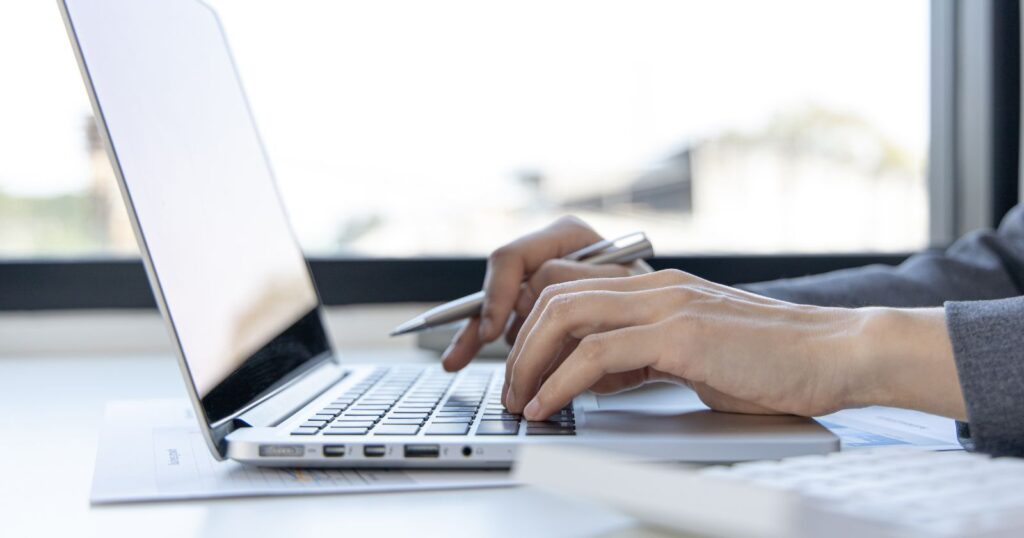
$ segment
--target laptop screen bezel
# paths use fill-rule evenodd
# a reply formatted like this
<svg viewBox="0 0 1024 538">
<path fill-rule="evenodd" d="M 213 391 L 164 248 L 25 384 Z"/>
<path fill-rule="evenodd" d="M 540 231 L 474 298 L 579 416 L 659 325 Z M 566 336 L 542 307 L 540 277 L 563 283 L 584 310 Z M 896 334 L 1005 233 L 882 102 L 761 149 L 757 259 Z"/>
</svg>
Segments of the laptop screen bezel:
<svg viewBox="0 0 1024 538">
<path fill-rule="evenodd" d="M 88 5 L 75 5 L 77 0 L 57 0 L 61 13 L 90 101 L 99 133 L 104 142 L 137 242 L 155 300 L 172 336 L 185 384 L 202 433 L 213 455 L 219 460 L 226 459 L 227 449 L 225 439 L 231 432 L 241 427 L 254 426 L 239 419 L 242 414 L 275 395 L 318 368 L 336 364 L 337 359 L 324 327 L 322 302 L 307 261 L 304 268 L 316 299 L 316 305 L 292 325 L 284 329 L 258 350 L 244 360 L 241 366 L 228 376 L 247 389 L 244 398 L 230 395 L 219 404 L 208 406 L 211 393 L 201 397 L 196 388 L 175 323 L 147 244 L 113 140 L 74 25 L 72 10 L 88 9 Z M 187 4 L 205 11 L 214 21 L 241 95 L 268 171 L 275 182 L 262 139 L 259 134 L 220 19 L 212 8 L 199 0 L 182 2 L 182 9 Z M 305 348 L 298 357 L 277 369 L 269 358 L 274 350 L 297 342 Z M 268 373 L 265 368 L 255 368 L 257 376 L 246 375 L 247 367 L 272 365 Z M 287 231 L 298 249 L 298 241 L 290 225 Z M 277 202 L 284 205 L 278 193 Z"/>
</svg>

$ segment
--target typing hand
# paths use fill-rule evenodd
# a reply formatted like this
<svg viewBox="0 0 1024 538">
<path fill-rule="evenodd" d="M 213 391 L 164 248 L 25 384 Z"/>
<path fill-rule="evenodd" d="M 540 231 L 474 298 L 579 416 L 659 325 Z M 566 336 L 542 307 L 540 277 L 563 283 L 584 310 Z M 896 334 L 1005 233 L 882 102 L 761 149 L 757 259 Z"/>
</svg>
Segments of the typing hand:
<svg viewBox="0 0 1024 538">
<path fill-rule="evenodd" d="M 521 327 L 541 292 L 550 284 L 600 277 L 620 277 L 651 271 L 648 265 L 641 261 L 626 266 L 613 264 L 591 265 L 563 260 L 563 256 L 601 240 L 601 236 L 579 218 L 563 217 L 545 228 L 516 240 L 494 251 L 489 258 L 484 284 L 485 297 L 480 316 L 472 318 L 456 335 L 452 343 L 442 355 L 442 364 L 447 371 L 459 370 L 468 364 L 485 343 L 495 340 L 504 332 L 508 343 L 513 343 Z"/>
<path fill-rule="evenodd" d="M 864 335 L 874 318 L 886 309 L 847 309 L 806 306 L 775 300 L 704 280 L 680 271 L 668 270 L 638 276 L 570 282 L 546 287 L 522 326 L 508 360 L 504 395 L 507 408 L 532 420 L 545 419 L 588 388 L 600 393 L 618 392 L 654 380 L 672 380 L 692 386 L 707 405 L 718 410 L 748 413 L 789 413 L 815 417 L 847 406 L 864 404 L 865 388 L 876 391 L 879 371 L 867 369 L 868 347 L 859 345 L 880 335 Z M 938 320 L 929 319 L 929 327 L 942 329 L 941 309 Z M 898 340 L 901 335 L 886 334 L 881 340 Z"/>
</svg>

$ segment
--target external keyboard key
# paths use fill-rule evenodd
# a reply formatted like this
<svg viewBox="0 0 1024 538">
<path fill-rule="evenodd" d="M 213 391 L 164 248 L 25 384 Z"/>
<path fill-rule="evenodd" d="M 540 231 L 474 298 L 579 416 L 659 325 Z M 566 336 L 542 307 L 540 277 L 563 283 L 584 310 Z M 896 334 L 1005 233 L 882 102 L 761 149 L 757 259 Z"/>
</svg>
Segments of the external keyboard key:
<svg viewBox="0 0 1024 538">
<path fill-rule="evenodd" d="M 469 424 L 449 423 L 451 424 L 440 424 L 434 423 L 427 428 L 424 435 L 466 435 L 469 430 Z"/>
<path fill-rule="evenodd" d="M 300 426 L 303 428 L 308 428 L 310 427 L 315 428 L 319 428 L 324 427 L 327 423 L 327 421 L 315 420 L 308 420 Z"/>
<path fill-rule="evenodd" d="M 497 421 L 482 421 L 476 431 L 476 435 L 517 435 L 519 430 L 519 422 Z"/>
<path fill-rule="evenodd" d="M 362 427 L 364 428 L 330 428 L 326 429 L 323 433 L 325 435 L 365 435 L 369 430 L 369 428 Z"/>
<path fill-rule="evenodd" d="M 425 419 L 423 418 L 390 418 L 390 417 L 383 420 L 382 424 L 387 425 L 415 425 L 420 426 L 424 423 Z"/>
<path fill-rule="evenodd" d="M 344 421 L 340 422 L 331 423 L 330 428 L 368 428 L 372 427 L 376 423 L 373 421 Z"/>
<path fill-rule="evenodd" d="M 314 427 L 300 427 L 290 433 L 293 435 L 316 435 L 320 429 Z"/>
<path fill-rule="evenodd" d="M 376 435 L 415 435 L 420 428 L 420 426 L 414 425 L 381 425 L 373 429 L 373 433 Z"/>
</svg>

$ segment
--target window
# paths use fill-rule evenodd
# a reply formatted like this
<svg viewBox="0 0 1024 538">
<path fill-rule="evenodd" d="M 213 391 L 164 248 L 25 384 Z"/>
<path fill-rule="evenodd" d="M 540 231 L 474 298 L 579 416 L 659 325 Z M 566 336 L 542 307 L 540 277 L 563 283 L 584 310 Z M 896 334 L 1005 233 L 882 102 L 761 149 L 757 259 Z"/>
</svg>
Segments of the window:
<svg viewBox="0 0 1024 538">
<path fill-rule="evenodd" d="M 898 252 L 925 247 L 928 237 L 927 183 L 929 2 L 925 1 L 798 0 L 526 1 L 496 4 L 463 0 L 378 2 L 210 0 L 221 15 L 289 210 L 305 250 L 315 256 L 366 257 L 481 256 L 498 244 L 571 211 L 610 234 L 645 229 L 661 253 Z M 0 6 L 0 50 L 7 50 L 6 81 L 0 99 L 0 256 L 18 257 L 134 254 L 134 242 L 56 6 L 23 0 Z"/>
</svg>

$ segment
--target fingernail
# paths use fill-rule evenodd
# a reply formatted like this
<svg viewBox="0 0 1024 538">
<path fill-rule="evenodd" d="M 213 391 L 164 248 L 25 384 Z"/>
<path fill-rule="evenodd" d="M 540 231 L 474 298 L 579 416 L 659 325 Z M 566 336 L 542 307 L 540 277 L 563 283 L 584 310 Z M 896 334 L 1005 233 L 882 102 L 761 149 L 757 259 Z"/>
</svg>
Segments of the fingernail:
<svg viewBox="0 0 1024 538">
<path fill-rule="evenodd" d="M 541 417 L 537 416 L 540 410 L 540 404 L 537 399 L 533 399 L 526 407 L 524 411 L 524 415 L 531 420 L 535 420 Z"/>
<path fill-rule="evenodd" d="M 478 332 L 481 340 L 486 340 L 489 338 L 491 327 L 491 322 L 487 317 L 481 320 Z"/>
<path fill-rule="evenodd" d="M 510 410 L 515 404 L 515 394 L 514 390 L 510 387 L 507 392 L 506 397 L 506 403 L 505 407 Z"/>
</svg>

